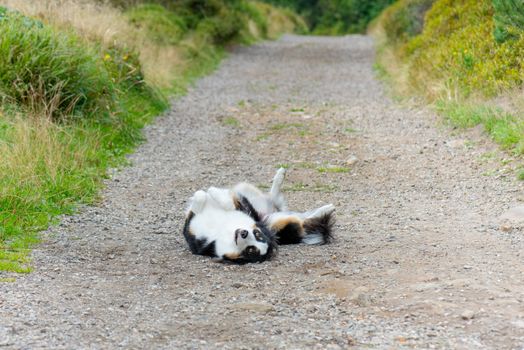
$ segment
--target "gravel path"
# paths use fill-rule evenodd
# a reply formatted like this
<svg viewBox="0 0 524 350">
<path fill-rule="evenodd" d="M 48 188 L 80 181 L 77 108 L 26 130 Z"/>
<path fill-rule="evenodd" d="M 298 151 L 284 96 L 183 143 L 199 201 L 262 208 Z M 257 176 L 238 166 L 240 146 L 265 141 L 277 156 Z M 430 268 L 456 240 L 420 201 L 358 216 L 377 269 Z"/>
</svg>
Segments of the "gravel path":
<svg viewBox="0 0 524 350">
<path fill-rule="evenodd" d="M 34 251 L 34 273 L 17 277 L 15 283 L 0 283 L 0 348 L 15 349 L 145 348 L 201 349 L 338 349 L 355 348 L 524 349 L 524 244 L 522 223 L 503 223 L 499 215 L 523 201 L 523 184 L 516 182 L 503 155 L 476 132 L 455 134 L 428 111 L 398 106 L 387 97 L 372 71 L 373 42 L 363 35 L 338 38 L 286 36 L 280 40 L 235 50 L 215 74 L 201 80 L 187 96 L 175 102 L 171 112 L 146 129 L 148 140 L 130 159 L 134 165 L 114 174 L 97 206 L 85 208 L 48 232 L 48 240 Z M 282 246 L 276 259 L 267 263 L 237 266 L 216 263 L 190 254 L 181 234 L 184 203 L 195 190 L 214 185 L 226 186 L 245 179 L 266 187 L 278 165 L 289 166 L 285 189 L 290 206 L 298 211 L 331 202 L 337 207 L 336 241 L 328 246 Z"/>
</svg>

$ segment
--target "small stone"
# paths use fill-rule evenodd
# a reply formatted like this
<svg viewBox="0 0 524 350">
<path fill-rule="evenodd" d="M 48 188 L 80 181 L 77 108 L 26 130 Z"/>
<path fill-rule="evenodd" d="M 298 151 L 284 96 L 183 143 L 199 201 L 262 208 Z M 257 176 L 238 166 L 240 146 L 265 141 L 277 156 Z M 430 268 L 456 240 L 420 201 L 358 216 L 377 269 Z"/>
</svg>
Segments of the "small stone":
<svg viewBox="0 0 524 350">
<path fill-rule="evenodd" d="M 359 160 L 356 156 L 352 155 L 353 156 L 350 156 L 346 162 L 348 166 L 352 166 L 356 164 Z"/>
<path fill-rule="evenodd" d="M 350 346 L 355 346 L 357 342 L 356 342 L 354 338 L 350 336 L 347 336 L 347 345 Z"/>
<path fill-rule="evenodd" d="M 235 288 L 240 288 L 245 286 L 241 283 L 237 282 L 236 282 L 232 284 L 232 287 Z"/>
<path fill-rule="evenodd" d="M 510 225 L 508 224 L 504 224 L 500 226 L 500 230 L 504 232 L 509 232 L 514 228 Z"/>
<path fill-rule="evenodd" d="M 461 315 L 461 318 L 464 320 L 469 320 L 474 318 L 475 317 L 475 313 L 473 311 L 469 310 L 465 310 Z"/>
</svg>

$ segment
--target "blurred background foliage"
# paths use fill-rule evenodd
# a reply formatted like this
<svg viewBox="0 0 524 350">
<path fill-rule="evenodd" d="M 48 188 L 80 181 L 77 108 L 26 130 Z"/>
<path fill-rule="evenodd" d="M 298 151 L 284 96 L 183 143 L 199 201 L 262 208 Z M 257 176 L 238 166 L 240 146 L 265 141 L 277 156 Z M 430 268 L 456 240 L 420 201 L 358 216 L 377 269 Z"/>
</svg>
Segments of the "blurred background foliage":
<svg viewBox="0 0 524 350">
<path fill-rule="evenodd" d="M 313 34 L 332 35 L 339 35 L 351 33 L 362 33 L 366 31 L 367 26 L 371 20 L 378 16 L 383 9 L 394 2 L 396 0 L 372 0 L 368 1 L 356 0 L 267 0 L 269 3 L 280 6 L 289 7 L 305 18 Z"/>
</svg>

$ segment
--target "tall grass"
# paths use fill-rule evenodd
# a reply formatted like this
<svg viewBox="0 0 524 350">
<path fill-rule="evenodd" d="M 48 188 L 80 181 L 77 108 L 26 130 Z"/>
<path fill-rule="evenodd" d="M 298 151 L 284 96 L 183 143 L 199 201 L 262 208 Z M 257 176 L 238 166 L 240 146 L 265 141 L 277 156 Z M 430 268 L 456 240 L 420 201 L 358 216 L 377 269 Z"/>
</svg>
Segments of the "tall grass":
<svg viewBox="0 0 524 350">
<path fill-rule="evenodd" d="M 184 60 L 183 51 L 180 47 L 161 45 L 151 36 L 151 32 L 144 30 L 143 25 L 134 23 L 120 10 L 104 3 L 98 3 L 90 1 L 68 0 L 41 0 L 37 1 L 15 0 L 0 0 L 0 4 L 12 9 L 15 9 L 28 16 L 37 18 L 44 22 L 49 24 L 62 31 L 73 31 L 86 41 L 98 43 L 101 51 L 117 46 L 121 48 L 128 48 L 134 50 L 139 56 L 145 79 L 149 84 L 163 88 L 170 88 L 172 83 L 171 77 L 182 71 L 187 64 Z M 167 32 L 166 37 L 171 33 Z"/>
<path fill-rule="evenodd" d="M 109 73 L 103 66 L 96 53 L 80 45 L 75 36 L 56 32 L 41 23 L 13 12 L 6 12 L 0 23 L 1 40 L 0 45 L 0 96 L 2 104 L 20 104 L 37 113 L 43 113 L 54 118 L 59 118 L 67 115 L 92 114 L 97 113 L 99 108 L 109 109 L 112 103 L 115 87 Z"/>
</svg>

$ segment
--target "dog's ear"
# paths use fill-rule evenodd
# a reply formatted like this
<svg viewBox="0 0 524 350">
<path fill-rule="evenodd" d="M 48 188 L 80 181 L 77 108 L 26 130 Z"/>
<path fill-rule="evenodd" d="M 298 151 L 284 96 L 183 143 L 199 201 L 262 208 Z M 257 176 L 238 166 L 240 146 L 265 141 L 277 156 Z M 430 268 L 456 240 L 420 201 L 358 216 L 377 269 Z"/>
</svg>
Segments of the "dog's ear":
<svg viewBox="0 0 524 350">
<path fill-rule="evenodd" d="M 261 222 L 263 218 L 261 214 L 256 211 L 250 201 L 245 197 L 241 195 L 238 195 L 237 200 L 235 201 L 236 207 L 236 209 L 243 212 L 248 215 L 256 222 Z"/>
</svg>

